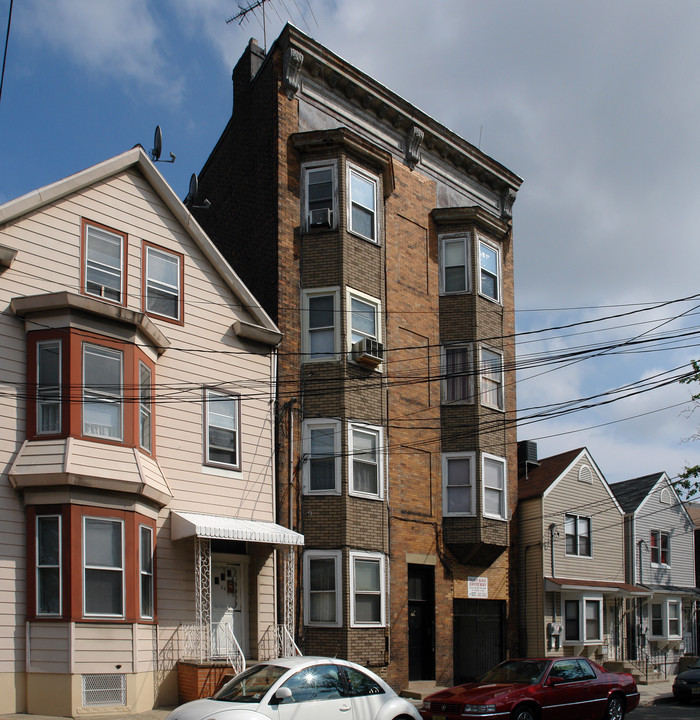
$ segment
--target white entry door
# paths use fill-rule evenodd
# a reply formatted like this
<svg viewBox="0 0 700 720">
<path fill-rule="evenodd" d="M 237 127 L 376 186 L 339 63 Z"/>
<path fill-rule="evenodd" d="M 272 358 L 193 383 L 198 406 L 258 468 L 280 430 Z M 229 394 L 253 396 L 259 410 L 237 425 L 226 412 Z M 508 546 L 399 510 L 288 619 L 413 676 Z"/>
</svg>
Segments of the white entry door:
<svg viewBox="0 0 700 720">
<path fill-rule="evenodd" d="M 249 656 L 247 609 L 247 564 L 242 562 L 212 558 L 211 571 L 211 599 L 213 655 L 220 658 L 230 655 L 232 650 L 231 633 L 234 635 L 244 654 Z"/>
</svg>

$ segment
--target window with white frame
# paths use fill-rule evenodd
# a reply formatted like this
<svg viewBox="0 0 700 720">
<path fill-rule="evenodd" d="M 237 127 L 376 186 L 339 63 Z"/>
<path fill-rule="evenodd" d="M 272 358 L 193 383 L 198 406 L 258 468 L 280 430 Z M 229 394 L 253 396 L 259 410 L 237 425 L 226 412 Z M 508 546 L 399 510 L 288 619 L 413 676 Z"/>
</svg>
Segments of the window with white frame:
<svg viewBox="0 0 700 720">
<path fill-rule="evenodd" d="M 349 552 L 350 572 L 350 588 L 351 598 L 350 617 L 351 625 L 355 627 L 365 626 L 385 626 L 385 557 L 378 553 Z"/>
<path fill-rule="evenodd" d="M 175 320 L 181 320 L 181 295 L 182 258 L 180 254 L 167 251 L 150 245 L 145 245 L 145 306 L 146 312 Z"/>
<path fill-rule="evenodd" d="M 656 638 L 673 639 L 679 639 L 682 635 L 682 628 L 681 615 L 682 605 L 680 599 L 676 598 L 669 598 L 650 603 L 651 629 L 651 635 Z"/>
<path fill-rule="evenodd" d="M 303 474 L 303 491 L 307 494 L 340 494 L 341 464 L 341 421 L 320 418 L 305 420 L 303 424 L 303 453 L 304 457 Z"/>
<path fill-rule="evenodd" d="M 378 242 L 378 224 L 377 213 L 378 183 L 377 178 L 348 163 L 347 174 L 348 214 L 348 229 L 352 232 L 374 242 Z"/>
<path fill-rule="evenodd" d="M 487 348 L 481 347 L 481 353 L 480 384 L 481 402 L 483 405 L 500 410 L 504 409 L 503 357 L 500 353 Z"/>
<path fill-rule="evenodd" d="M 670 566 L 671 562 L 670 545 L 670 537 L 669 533 L 656 530 L 651 530 L 650 556 L 651 564 L 655 565 Z"/>
<path fill-rule="evenodd" d="M 337 320 L 338 298 L 338 289 L 325 289 L 304 290 L 302 295 L 303 321 L 303 361 L 333 360 L 338 358 L 338 324 Z"/>
<path fill-rule="evenodd" d="M 565 540 L 566 554 L 587 557 L 592 557 L 591 526 L 591 518 L 586 516 L 581 516 L 574 514 L 565 514 Z"/>
<path fill-rule="evenodd" d="M 472 401 L 471 345 L 452 345 L 443 347 L 442 355 L 443 363 L 443 391 L 442 395 L 444 404 Z"/>
<path fill-rule="evenodd" d="M 348 346 L 348 351 L 352 350 L 353 344 L 365 339 L 381 342 L 381 302 L 375 298 L 355 290 L 347 290 L 347 304 Z"/>
<path fill-rule="evenodd" d="M 447 236 L 440 238 L 440 246 L 441 274 L 440 278 L 442 294 L 464 293 L 470 291 L 469 244 L 467 237 L 457 237 Z"/>
<path fill-rule="evenodd" d="M 124 613 L 124 573 L 123 524 L 122 520 L 87 516 L 83 520 L 83 607 L 85 616 L 122 617 Z"/>
<path fill-rule="evenodd" d="M 483 505 L 483 512 L 486 517 L 503 520 L 507 519 L 506 471 L 506 463 L 505 459 L 484 453 L 482 463 Z"/>
<path fill-rule="evenodd" d="M 584 596 L 573 599 L 564 599 L 564 605 L 563 612 L 565 641 L 572 643 L 594 644 L 602 641 L 603 632 L 602 621 L 603 615 L 602 611 L 603 605 L 602 596 Z"/>
<path fill-rule="evenodd" d="M 62 416 L 61 407 L 61 377 L 62 373 L 61 350 L 62 345 L 60 339 L 37 342 L 37 435 L 61 433 Z"/>
<path fill-rule="evenodd" d="M 150 453 L 152 450 L 152 430 L 151 417 L 152 413 L 151 402 L 152 380 L 152 373 L 150 368 L 141 361 L 139 364 L 139 441 L 140 447 Z"/>
<path fill-rule="evenodd" d="M 36 614 L 43 616 L 60 616 L 62 612 L 61 602 L 62 590 L 61 565 L 62 542 L 61 533 L 61 515 L 41 515 L 36 517 Z"/>
<path fill-rule="evenodd" d="M 375 498 L 383 497 L 382 439 L 382 428 L 355 423 L 349 423 L 349 462 L 350 494 L 366 497 Z"/>
<path fill-rule="evenodd" d="M 444 453 L 442 457 L 443 505 L 443 516 L 471 516 L 475 514 L 475 453 L 471 452 L 465 453 L 456 453 Z"/>
<path fill-rule="evenodd" d="M 335 163 L 307 163 L 302 166 L 303 186 L 303 193 L 302 204 L 303 210 L 302 227 L 306 230 L 314 228 L 335 228 L 337 224 L 337 167 Z"/>
<path fill-rule="evenodd" d="M 84 435 L 119 441 L 123 439 L 123 352 L 105 346 L 83 343 L 83 399 L 82 408 L 83 412 L 82 425 Z"/>
<path fill-rule="evenodd" d="M 667 605 L 668 631 L 668 637 L 673 638 L 681 637 L 681 605 L 680 601 L 668 600 Z"/>
<path fill-rule="evenodd" d="M 480 294 L 496 302 L 501 302 L 501 286 L 500 255 L 499 250 L 483 241 L 479 241 L 480 288 Z"/>
<path fill-rule="evenodd" d="M 240 447 L 239 426 L 240 398 L 236 395 L 210 389 L 205 389 L 205 463 L 235 469 L 240 468 Z"/>
<path fill-rule="evenodd" d="M 340 550 L 307 550 L 304 554 L 304 562 L 303 566 L 304 580 L 303 585 L 305 597 L 304 608 L 304 621 L 305 625 L 336 627 L 342 626 L 342 556 Z"/>
<path fill-rule="evenodd" d="M 139 564 L 140 586 L 140 617 L 150 619 L 154 618 L 154 586 L 153 563 L 153 528 L 141 524 L 139 532 Z"/>
<path fill-rule="evenodd" d="M 83 292 L 95 296 L 118 303 L 123 303 L 124 264 L 126 236 L 103 227 L 83 222 L 83 255 L 84 259 L 83 278 Z"/>
</svg>

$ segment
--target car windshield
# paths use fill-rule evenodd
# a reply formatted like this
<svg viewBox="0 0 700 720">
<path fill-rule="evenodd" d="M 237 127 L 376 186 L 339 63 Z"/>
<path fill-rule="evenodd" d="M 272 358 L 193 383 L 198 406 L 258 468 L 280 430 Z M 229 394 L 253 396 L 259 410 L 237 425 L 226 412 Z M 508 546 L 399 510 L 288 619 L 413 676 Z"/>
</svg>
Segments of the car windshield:
<svg viewBox="0 0 700 720">
<path fill-rule="evenodd" d="M 247 703 L 258 703 L 270 688 L 289 669 L 273 665 L 261 664 L 252 667 L 235 677 L 214 694 L 213 699 L 221 701 Z"/>
<path fill-rule="evenodd" d="M 514 660 L 505 662 L 495 667 L 489 671 L 481 678 L 480 683 L 484 684 L 497 683 L 535 684 L 540 681 L 547 666 L 547 661 Z"/>
</svg>

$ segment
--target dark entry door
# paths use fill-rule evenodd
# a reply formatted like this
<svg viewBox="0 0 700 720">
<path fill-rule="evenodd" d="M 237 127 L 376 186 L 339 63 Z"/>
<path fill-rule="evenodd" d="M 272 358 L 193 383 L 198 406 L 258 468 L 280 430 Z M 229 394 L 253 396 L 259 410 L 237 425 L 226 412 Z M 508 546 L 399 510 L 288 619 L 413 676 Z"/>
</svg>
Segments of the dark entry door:
<svg viewBox="0 0 700 720">
<path fill-rule="evenodd" d="M 458 684 L 474 680 L 495 665 L 505 659 L 505 601 L 454 599 L 454 683 Z"/>
<path fill-rule="evenodd" d="M 434 566 L 414 565 L 408 564 L 408 610 L 409 622 L 408 627 L 409 649 L 409 680 L 435 680 L 435 611 Z"/>
</svg>

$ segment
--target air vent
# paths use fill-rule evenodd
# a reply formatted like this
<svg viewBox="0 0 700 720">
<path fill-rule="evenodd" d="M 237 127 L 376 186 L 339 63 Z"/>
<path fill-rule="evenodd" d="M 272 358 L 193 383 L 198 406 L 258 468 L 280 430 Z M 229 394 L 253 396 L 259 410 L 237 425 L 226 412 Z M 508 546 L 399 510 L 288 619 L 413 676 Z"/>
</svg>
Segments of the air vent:
<svg viewBox="0 0 700 720">
<path fill-rule="evenodd" d="M 309 216 L 309 226 L 313 228 L 325 227 L 330 229 L 332 218 L 332 213 L 330 208 L 322 208 L 320 209 L 315 209 L 310 211 Z"/>
</svg>

